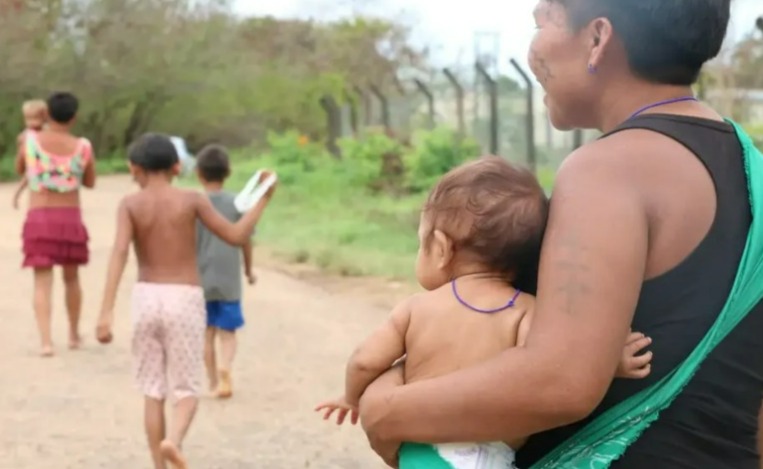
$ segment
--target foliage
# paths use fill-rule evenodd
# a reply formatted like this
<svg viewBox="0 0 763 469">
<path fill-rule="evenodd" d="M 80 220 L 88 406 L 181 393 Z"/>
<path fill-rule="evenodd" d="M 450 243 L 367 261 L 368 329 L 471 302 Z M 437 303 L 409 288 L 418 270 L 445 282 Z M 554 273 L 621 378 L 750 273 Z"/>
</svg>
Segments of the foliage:
<svg viewBox="0 0 763 469">
<path fill-rule="evenodd" d="M 135 136 L 150 130 L 185 136 L 192 150 L 213 140 L 232 146 L 247 145 L 265 136 L 265 129 L 283 131 L 294 127 L 316 139 L 324 134 L 325 116 L 317 101 L 326 93 L 339 96 L 351 81 L 388 86 L 399 67 L 420 67 L 424 56 L 408 44 L 408 31 L 397 23 L 371 18 L 355 18 L 331 23 L 267 18 L 242 18 L 234 14 L 227 0 L 91 0 L 85 1 L 33 0 L 12 3 L 0 2 L 0 43 L 13 45 L 0 49 L 0 110 L 7 116 L 18 116 L 0 122 L 0 155 L 6 154 L 21 126 L 20 101 L 45 95 L 55 88 L 74 91 L 83 101 L 77 131 L 91 139 L 98 154 L 109 155 L 124 148 Z"/>
<path fill-rule="evenodd" d="M 462 138 L 452 131 L 445 128 L 438 128 L 433 131 L 418 132 L 414 137 L 414 149 L 406 158 L 408 186 L 415 191 L 421 191 L 430 189 L 442 175 L 452 168 L 481 154 L 481 149 L 477 142 L 468 137 Z"/>
</svg>

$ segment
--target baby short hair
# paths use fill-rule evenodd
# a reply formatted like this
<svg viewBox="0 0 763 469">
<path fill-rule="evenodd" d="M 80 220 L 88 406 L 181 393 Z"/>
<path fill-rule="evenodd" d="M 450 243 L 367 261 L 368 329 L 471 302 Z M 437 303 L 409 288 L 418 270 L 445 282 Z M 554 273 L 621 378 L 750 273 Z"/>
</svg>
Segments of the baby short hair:
<svg viewBox="0 0 763 469">
<path fill-rule="evenodd" d="M 466 255 L 494 270 L 508 275 L 515 279 L 529 271 L 536 271 L 549 210 L 548 198 L 534 175 L 528 170 L 495 156 L 485 156 L 457 167 L 446 174 L 431 191 L 422 213 L 432 230 L 440 230 L 453 240 L 455 247 L 460 254 Z"/>
</svg>

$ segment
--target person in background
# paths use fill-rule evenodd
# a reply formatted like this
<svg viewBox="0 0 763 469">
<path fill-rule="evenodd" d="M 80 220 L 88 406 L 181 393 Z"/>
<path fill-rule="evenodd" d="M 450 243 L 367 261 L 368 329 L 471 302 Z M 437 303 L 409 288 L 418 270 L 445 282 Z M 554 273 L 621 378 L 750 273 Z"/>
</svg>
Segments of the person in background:
<svg viewBox="0 0 763 469">
<path fill-rule="evenodd" d="M 167 136 L 156 134 L 146 134 L 133 144 L 128 151 L 131 173 L 141 189 L 122 200 L 117 211 L 116 237 L 110 259 L 96 335 L 100 343 L 109 343 L 113 340 L 112 329 L 117 291 L 127 262 L 130 246 L 134 247 L 138 265 L 138 282 L 134 285 L 132 297 L 133 334 L 132 345 L 137 385 L 144 396 L 145 424 L 151 455 L 156 469 L 165 469 L 168 462 L 174 469 L 187 469 L 187 462 L 181 447 L 197 410 L 202 370 L 205 322 L 204 296 L 200 281 L 195 250 L 196 224 L 199 220 L 213 233 L 231 244 L 244 245 L 276 187 L 271 187 L 262 200 L 232 225 L 213 207 L 208 198 L 196 192 L 173 187 L 172 182 L 180 170 L 177 152 Z M 175 410 L 170 431 L 165 433 L 165 399 L 173 398 Z"/>
<path fill-rule="evenodd" d="M 17 138 L 17 151 L 21 149 L 24 144 L 26 131 L 41 131 L 46 123 L 48 117 L 47 104 L 44 100 L 32 100 L 23 102 L 22 111 L 25 126 L 25 130 L 20 133 Z M 13 208 L 18 210 L 21 196 L 28 185 L 27 175 L 23 175 L 18 185 L 13 197 Z"/>
<path fill-rule="evenodd" d="M 210 390 L 218 398 L 230 398 L 233 392 L 232 387 L 231 371 L 237 347 L 236 331 L 244 325 L 241 301 L 242 295 L 242 270 L 249 285 L 253 285 L 256 281 L 252 268 L 252 243 L 250 238 L 241 248 L 229 244 L 215 235 L 200 222 L 197 225 L 197 259 L 206 301 L 207 319 L 207 328 L 204 354 Z M 196 157 L 196 169 L 197 175 L 213 207 L 228 220 L 232 222 L 239 220 L 241 216 L 234 204 L 235 195 L 224 190 L 224 184 L 230 174 L 230 164 L 228 154 L 224 147 L 217 145 L 208 145 L 201 150 Z M 216 350 L 219 339 L 219 355 Z"/>
<path fill-rule="evenodd" d="M 24 132 L 16 160 L 17 174 L 26 176 L 30 192 L 29 207 L 22 231 L 23 251 L 23 266 L 34 270 L 34 307 L 41 343 L 40 354 L 45 357 L 55 355 L 51 333 L 51 301 L 54 266 L 62 266 L 67 311 L 69 320 L 69 348 L 74 349 L 79 348 L 81 344 L 79 325 L 82 302 L 82 291 L 79 278 L 79 268 L 89 262 L 88 242 L 89 236 L 83 221 L 80 206 L 80 191 L 82 187 L 93 188 L 96 180 L 93 149 L 89 141 L 71 134 L 71 128 L 75 124 L 79 105 L 78 99 L 72 94 L 67 92 L 56 92 L 47 99 L 48 117 L 47 125 L 41 130 L 28 130 Z"/>
</svg>

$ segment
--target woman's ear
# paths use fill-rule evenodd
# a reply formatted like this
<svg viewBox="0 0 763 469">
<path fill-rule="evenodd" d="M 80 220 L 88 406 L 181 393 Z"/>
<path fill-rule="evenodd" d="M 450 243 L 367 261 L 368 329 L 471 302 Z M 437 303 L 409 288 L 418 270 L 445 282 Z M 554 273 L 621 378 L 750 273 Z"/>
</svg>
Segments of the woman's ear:
<svg viewBox="0 0 763 469">
<path fill-rule="evenodd" d="M 432 238 L 431 249 L 433 249 L 433 253 L 437 262 L 438 269 L 444 270 L 449 266 L 453 259 L 454 255 L 454 243 L 450 237 L 440 230 L 434 230 Z"/>
<path fill-rule="evenodd" d="M 588 26 L 587 31 L 590 43 L 589 64 L 588 62 L 589 70 L 597 70 L 602 64 L 607 48 L 611 47 L 611 43 L 614 35 L 614 31 L 610 20 L 606 18 L 601 17 L 593 20 Z"/>
</svg>

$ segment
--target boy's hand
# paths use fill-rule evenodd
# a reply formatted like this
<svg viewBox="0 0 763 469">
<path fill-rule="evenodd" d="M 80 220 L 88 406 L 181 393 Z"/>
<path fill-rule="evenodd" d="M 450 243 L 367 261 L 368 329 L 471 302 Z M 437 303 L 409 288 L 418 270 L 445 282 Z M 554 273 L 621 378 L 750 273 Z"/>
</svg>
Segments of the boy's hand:
<svg viewBox="0 0 763 469">
<path fill-rule="evenodd" d="M 257 281 L 257 277 L 256 276 L 253 272 L 250 271 L 246 273 L 246 275 L 247 281 L 249 285 L 255 285 Z"/>
<path fill-rule="evenodd" d="M 616 372 L 615 377 L 633 379 L 642 379 L 649 375 L 651 371 L 651 362 L 653 355 L 651 351 L 645 353 L 641 355 L 637 355 L 638 353 L 651 344 L 652 340 L 641 333 L 632 333 L 628 337 Z"/>
<path fill-rule="evenodd" d="M 110 343 L 113 339 L 112 328 L 112 321 L 106 317 L 102 313 L 102 315 L 98 322 L 96 329 L 96 337 L 98 341 L 102 344 L 106 344 Z"/>
<path fill-rule="evenodd" d="M 329 420 L 334 412 L 337 411 L 337 416 L 336 421 L 337 425 L 342 425 L 346 419 L 349 412 L 350 416 L 350 422 L 352 425 L 356 425 L 359 419 L 359 413 L 357 407 L 354 407 L 348 404 L 343 395 L 341 398 L 334 400 L 328 401 L 318 405 L 315 409 L 316 412 L 324 411 L 323 420 Z"/>
</svg>

